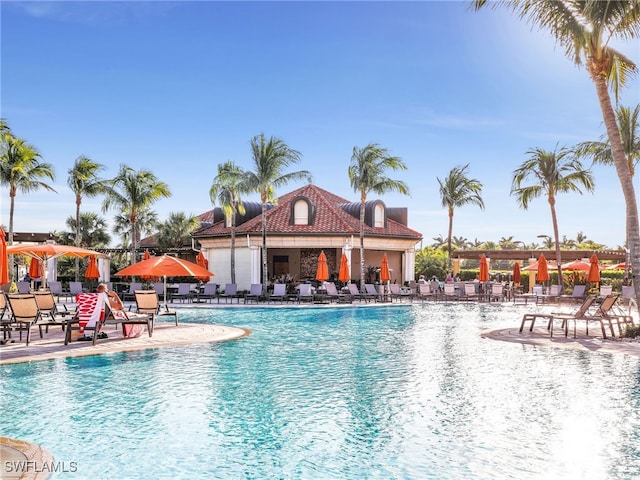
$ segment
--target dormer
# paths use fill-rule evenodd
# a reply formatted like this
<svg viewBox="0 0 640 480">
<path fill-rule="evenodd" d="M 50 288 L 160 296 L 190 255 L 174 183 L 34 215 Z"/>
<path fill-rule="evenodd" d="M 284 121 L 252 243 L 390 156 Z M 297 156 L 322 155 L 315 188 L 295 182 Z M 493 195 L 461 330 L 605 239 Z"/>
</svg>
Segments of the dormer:
<svg viewBox="0 0 640 480">
<path fill-rule="evenodd" d="M 290 217 L 290 225 L 313 225 L 315 216 L 315 208 L 308 198 L 303 196 L 295 197 L 291 202 Z"/>
<path fill-rule="evenodd" d="M 380 200 L 365 201 L 365 218 L 364 220 L 365 224 L 373 228 L 386 228 L 387 224 L 387 209 L 385 204 Z M 360 208 L 361 204 L 357 202 L 346 204 L 341 206 L 345 211 L 356 218 L 360 218 Z"/>
</svg>

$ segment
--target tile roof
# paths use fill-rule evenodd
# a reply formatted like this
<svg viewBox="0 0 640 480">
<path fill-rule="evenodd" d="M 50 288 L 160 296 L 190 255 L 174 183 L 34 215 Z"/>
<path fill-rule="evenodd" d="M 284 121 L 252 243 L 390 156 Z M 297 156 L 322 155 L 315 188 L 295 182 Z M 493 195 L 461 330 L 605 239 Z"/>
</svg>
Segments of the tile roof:
<svg viewBox="0 0 640 480">
<path fill-rule="evenodd" d="M 352 202 L 311 184 L 308 184 L 280 197 L 277 204 L 267 211 L 267 231 L 268 235 L 281 234 L 306 234 L 311 235 L 326 234 L 359 235 L 360 227 L 359 219 L 345 211 L 342 206 Z M 376 228 L 365 225 L 364 229 L 365 235 L 384 236 L 421 239 L 423 234 L 387 217 L 387 226 L 383 228 Z M 298 197 L 306 197 L 315 208 L 315 217 L 312 225 L 294 225 L 290 224 L 291 202 Z M 224 226 L 222 221 L 201 229 L 194 233 L 194 237 L 224 236 L 229 235 L 230 229 Z M 261 232 L 261 216 L 259 215 L 236 227 L 236 234 L 249 234 Z M 197 216 L 201 219 L 213 219 L 213 214 L 209 211 Z"/>
</svg>

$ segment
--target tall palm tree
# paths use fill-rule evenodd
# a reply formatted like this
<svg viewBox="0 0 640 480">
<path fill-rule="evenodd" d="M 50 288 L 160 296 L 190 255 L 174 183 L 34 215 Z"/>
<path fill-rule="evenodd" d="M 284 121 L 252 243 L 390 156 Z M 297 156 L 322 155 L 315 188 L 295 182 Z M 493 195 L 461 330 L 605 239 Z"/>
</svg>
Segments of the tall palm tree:
<svg viewBox="0 0 640 480">
<path fill-rule="evenodd" d="M 75 245 L 85 248 L 102 248 L 108 246 L 111 240 L 107 230 L 107 223 L 106 219 L 93 212 L 82 212 L 80 215 L 80 228 L 77 228 L 77 219 L 70 215 L 65 222 L 71 231 L 69 232 L 61 232 L 59 235 L 62 244 Z M 78 230 L 80 233 L 80 243 L 77 245 L 77 240 Z"/>
<path fill-rule="evenodd" d="M 619 106 L 615 109 L 616 119 L 620 133 L 621 139 L 629 170 L 632 180 L 634 176 L 636 167 L 640 161 L 640 103 L 632 109 L 629 107 Z M 597 141 L 582 142 L 576 146 L 576 154 L 582 157 L 592 158 L 593 163 L 607 165 L 616 165 L 612 154 L 612 150 L 605 134 Z M 625 278 L 629 278 L 630 261 L 629 248 L 629 233 L 630 229 L 629 220 L 627 217 L 626 230 L 626 237 L 627 251 L 625 266 Z"/>
<path fill-rule="evenodd" d="M 609 92 L 610 86 L 617 100 L 619 88 L 623 86 L 630 75 L 637 73 L 637 66 L 627 57 L 612 47 L 612 40 L 624 40 L 637 38 L 640 33 L 640 2 L 624 0 L 566 0 L 562 1 L 518 0 L 507 0 L 490 4 L 495 6 L 504 4 L 534 25 L 549 30 L 556 40 L 564 49 L 566 54 L 578 66 L 584 65 L 595 87 L 608 137 L 615 166 L 625 200 L 628 231 L 628 244 L 633 271 L 640 271 L 640 228 L 637 203 L 632 178 Z M 479 9 L 490 3 L 487 0 L 474 0 L 474 8 Z M 635 296 L 640 299 L 640 282 L 634 282 Z"/>
<path fill-rule="evenodd" d="M 305 170 L 287 173 L 283 173 L 284 169 L 300 161 L 301 153 L 289 147 L 283 140 L 273 136 L 268 139 L 261 133 L 251 139 L 250 143 L 252 152 L 252 158 L 255 170 L 246 172 L 246 191 L 253 191 L 259 193 L 262 206 L 261 214 L 262 230 L 262 271 L 263 285 L 265 289 L 268 282 L 266 234 L 266 221 L 267 203 L 277 203 L 275 188 L 286 185 L 289 181 L 304 179 L 311 179 L 311 174 Z"/>
<path fill-rule="evenodd" d="M 452 242 L 453 220 L 455 209 L 468 204 L 476 205 L 484 210 L 484 203 L 481 195 L 483 184 L 476 179 L 468 178 L 467 173 L 469 163 L 462 167 L 454 167 L 443 181 L 437 177 L 442 206 L 448 209 L 448 213 L 449 221 L 447 243 L 448 259 L 448 270 L 452 271 Z"/>
<path fill-rule="evenodd" d="M 200 220 L 195 216 L 191 215 L 187 215 L 183 212 L 172 212 L 167 220 L 160 224 L 158 233 L 157 242 L 160 247 L 183 247 L 185 243 L 191 239 L 191 233 L 200 227 Z"/>
<path fill-rule="evenodd" d="M 109 187 L 106 191 L 106 197 L 103 203 L 103 212 L 114 206 L 122 212 L 127 212 L 131 230 L 131 264 L 135 263 L 135 253 L 137 249 L 139 238 L 137 232 L 138 212 L 148 208 L 159 199 L 171 197 L 171 193 L 167 184 L 158 180 L 154 174 L 146 169 L 137 171 L 126 165 L 121 165 L 118 175 L 113 179 L 109 181 Z"/>
<path fill-rule="evenodd" d="M 231 161 L 228 161 L 218 165 L 217 175 L 214 179 L 209 192 L 211 201 L 213 205 L 218 204 L 221 208 L 225 216 L 226 225 L 230 227 L 231 235 L 230 258 L 230 263 L 231 283 L 236 283 L 235 270 L 235 246 L 236 214 L 245 215 L 245 210 L 241 196 L 246 191 L 246 173 Z"/>
<path fill-rule="evenodd" d="M 532 199 L 545 195 L 550 207 L 551 213 L 558 273 L 558 284 L 562 286 L 562 275 L 560 241 L 556 209 L 556 198 L 559 193 L 576 192 L 582 194 L 584 190 L 592 192 L 594 188 L 594 182 L 591 172 L 583 167 L 581 163 L 573 154 L 571 150 L 564 148 L 557 149 L 552 152 L 537 148 L 527 152 L 528 158 L 514 171 L 511 192 L 516 198 L 521 207 L 526 210 Z M 524 184 L 529 181 L 529 185 Z"/>
<path fill-rule="evenodd" d="M 143 235 L 150 235 L 158 231 L 159 226 L 159 222 L 157 213 L 148 208 L 142 210 L 138 210 L 137 216 L 136 233 L 137 237 L 135 242 L 139 243 Z M 112 231 L 121 238 L 121 244 L 123 248 L 130 248 L 131 241 L 130 237 L 131 233 L 131 226 L 129 212 L 126 210 L 114 216 Z"/>
<path fill-rule="evenodd" d="M 360 288 L 364 292 L 365 274 L 365 256 L 364 241 L 365 207 L 368 193 L 383 194 L 387 192 L 398 192 L 409 196 L 409 188 L 405 182 L 392 179 L 387 176 L 387 170 L 407 170 L 407 167 L 400 157 L 389 155 L 388 149 L 373 143 L 362 148 L 354 147 L 352 154 L 351 163 L 348 169 L 348 175 L 352 189 L 360 194 L 360 277 L 361 281 Z"/>
<path fill-rule="evenodd" d="M 75 247 L 81 247 L 81 235 L 80 208 L 82 203 L 83 197 L 94 197 L 102 193 L 106 190 L 106 182 L 98 177 L 98 172 L 105 168 L 102 164 L 98 163 L 83 155 L 77 157 L 73 166 L 68 172 L 67 184 L 71 190 L 75 195 L 75 202 L 76 206 L 75 219 L 76 232 Z M 80 276 L 80 265 L 79 258 L 75 258 L 75 280 L 78 281 Z"/>
</svg>

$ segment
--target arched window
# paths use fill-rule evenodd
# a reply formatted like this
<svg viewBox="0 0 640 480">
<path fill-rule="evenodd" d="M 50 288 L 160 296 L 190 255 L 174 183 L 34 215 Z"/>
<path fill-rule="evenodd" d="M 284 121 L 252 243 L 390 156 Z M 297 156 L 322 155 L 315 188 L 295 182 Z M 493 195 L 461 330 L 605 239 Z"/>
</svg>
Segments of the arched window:
<svg viewBox="0 0 640 480">
<path fill-rule="evenodd" d="M 226 228 L 230 228 L 232 225 L 232 216 L 230 215 L 225 215 L 225 226 Z"/>
<path fill-rule="evenodd" d="M 309 225 L 309 205 L 307 201 L 303 199 L 301 199 L 294 203 L 294 225 Z"/>
<path fill-rule="evenodd" d="M 384 228 L 385 224 L 384 206 L 380 203 L 375 204 L 374 215 L 374 227 L 379 228 Z"/>
</svg>

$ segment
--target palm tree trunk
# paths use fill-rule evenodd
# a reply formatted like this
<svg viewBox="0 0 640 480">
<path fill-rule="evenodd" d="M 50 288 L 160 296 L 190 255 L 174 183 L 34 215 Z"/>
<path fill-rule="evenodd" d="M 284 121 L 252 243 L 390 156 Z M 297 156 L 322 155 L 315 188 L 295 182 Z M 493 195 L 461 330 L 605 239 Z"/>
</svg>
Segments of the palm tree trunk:
<svg viewBox="0 0 640 480">
<path fill-rule="evenodd" d="M 235 277 L 235 215 L 233 212 L 231 215 L 231 246 L 230 257 L 231 279 L 231 283 L 236 284 Z"/>
<path fill-rule="evenodd" d="M 364 237 L 365 211 L 366 194 L 361 194 L 360 217 L 360 278 L 360 291 L 363 292 L 365 291 L 364 283 L 365 285 L 365 260 Z"/>
<path fill-rule="evenodd" d="M 626 206 L 626 214 L 628 229 L 628 246 L 633 274 L 640 271 L 640 227 L 638 221 L 638 214 L 637 203 L 631 174 L 625 153 L 608 89 L 605 76 L 589 67 L 589 72 L 595 85 L 608 136 L 617 173 L 621 184 Z M 633 282 L 636 299 L 640 297 L 640 282 Z"/>
<path fill-rule="evenodd" d="M 80 202 L 78 198 L 76 198 L 76 227 L 75 246 L 80 247 L 81 240 L 80 229 Z M 79 257 L 75 257 L 75 282 L 79 281 L 79 276 L 80 266 Z"/>
<path fill-rule="evenodd" d="M 262 203 L 262 213 L 261 211 L 262 219 L 261 217 L 262 225 L 262 268 L 263 288 L 266 288 L 268 281 L 267 258 L 268 259 L 267 253 L 266 238 L 266 227 L 267 223 L 266 218 L 266 194 Z"/>
<path fill-rule="evenodd" d="M 137 233 L 136 222 L 132 220 L 131 225 L 131 261 L 130 259 L 131 264 L 137 263 L 136 262 L 136 253 L 137 247 L 136 243 Z"/>
<path fill-rule="evenodd" d="M 448 237 L 447 241 L 448 251 L 448 271 L 453 277 L 452 266 L 452 236 L 453 214 L 454 216 L 453 208 L 449 207 L 449 214 Z"/>
<path fill-rule="evenodd" d="M 9 224 L 8 241 L 10 246 L 13 245 L 13 227 L 14 221 L 15 195 L 15 189 L 12 185 L 10 188 L 10 209 Z M 14 255 L 9 255 L 9 266 L 10 266 L 8 274 L 10 282 L 17 281 L 17 278 L 14 278 L 15 269 L 14 264 Z"/>
<path fill-rule="evenodd" d="M 557 265 L 557 269 L 558 275 L 557 284 L 562 287 L 563 283 L 562 275 L 560 242 L 559 241 L 559 234 L 557 220 L 557 215 L 555 209 L 555 199 L 550 197 L 549 202 L 551 211 L 553 231 L 554 231 L 555 254 Z"/>
</svg>

